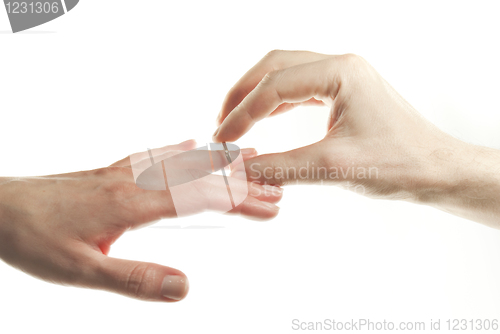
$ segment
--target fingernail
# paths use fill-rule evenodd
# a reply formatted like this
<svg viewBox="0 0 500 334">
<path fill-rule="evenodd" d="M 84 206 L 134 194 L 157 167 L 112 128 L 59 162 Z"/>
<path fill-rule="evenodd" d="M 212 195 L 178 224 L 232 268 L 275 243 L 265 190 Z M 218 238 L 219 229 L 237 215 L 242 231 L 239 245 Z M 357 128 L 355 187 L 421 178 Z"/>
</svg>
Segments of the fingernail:
<svg viewBox="0 0 500 334">
<path fill-rule="evenodd" d="M 252 148 L 244 148 L 246 149 L 241 149 L 241 154 L 244 155 L 257 155 L 257 153 L 256 149 Z"/>
<path fill-rule="evenodd" d="M 161 294 L 165 297 L 176 300 L 181 300 L 186 296 L 188 289 L 189 284 L 187 278 L 182 276 L 176 275 L 169 275 L 164 278 L 161 289 Z"/>
<path fill-rule="evenodd" d="M 183 148 L 187 148 L 195 145 L 195 140 L 191 139 L 186 141 L 185 141 L 179 144 L 179 147 Z"/>
<path fill-rule="evenodd" d="M 267 202 L 260 202 L 262 203 L 267 207 L 276 211 L 278 211 L 280 208 L 277 206 L 271 203 Z"/>
<path fill-rule="evenodd" d="M 213 135 L 214 139 L 217 135 L 219 131 L 220 127 L 218 127 L 214 133 Z"/>
</svg>

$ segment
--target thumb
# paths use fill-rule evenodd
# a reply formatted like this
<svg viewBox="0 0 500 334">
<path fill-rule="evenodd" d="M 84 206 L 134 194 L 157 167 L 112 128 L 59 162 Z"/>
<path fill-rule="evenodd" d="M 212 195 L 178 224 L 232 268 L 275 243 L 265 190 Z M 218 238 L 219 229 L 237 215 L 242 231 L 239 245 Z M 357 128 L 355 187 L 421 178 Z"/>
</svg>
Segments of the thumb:
<svg viewBox="0 0 500 334">
<path fill-rule="evenodd" d="M 181 300 L 187 295 L 189 288 L 188 280 L 184 273 L 178 270 L 168 267 L 152 263 L 125 260 L 113 258 L 103 255 L 99 255 L 99 268 L 93 278 L 92 287 L 113 292 L 133 298 L 149 301 L 157 301 L 172 302 Z"/>
<path fill-rule="evenodd" d="M 245 161 L 245 167 L 248 181 L 264 184 L 275 185 L 281 186 L 291 184 L 309 184 L 320 183 L 328 177 L 328 169 L 323 158 L 324 154 L 323 142 L 319 142 L 314 144 L 287 152 L 261 155 Z"/>
</svg>

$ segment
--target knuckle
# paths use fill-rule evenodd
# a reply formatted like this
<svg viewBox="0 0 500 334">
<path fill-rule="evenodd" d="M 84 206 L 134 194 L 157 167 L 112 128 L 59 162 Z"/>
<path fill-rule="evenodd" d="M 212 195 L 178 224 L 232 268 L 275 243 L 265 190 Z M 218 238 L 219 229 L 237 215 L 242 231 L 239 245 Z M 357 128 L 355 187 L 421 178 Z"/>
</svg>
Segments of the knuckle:
<svg viewBox="0 0 500 334">
<path fill-rule="evenodd" d="M 278 83 L 281 79 L 283 75 L 285 70 L 275 70 L 267 73 L 266 74 L 263 78 L 260 83 L 261 86 L 266 85 L 273 85 L 271 84 L 277 85 Z"/>
<path fill-rule="evenodd" d="M 359 74 L 364 71 L 365 68 L 367 63 L 366 62 L 363 58 L 355 54 L 349 53 L 350 54 L 345 54 L 340 56 L 336 59 L 331 59 L 332 63 L 332 64 L 337 62 L 338 60 L 340 63 L 342 68 L 348 72 L 346 73 L 355 73 Z"/>
<path fill-rule="evenodd" d="M 343 61 L 347 63 L 354 64 L 360 64 L 363 59 L 363 58 L 355 54 L 351 53 L 348 53 L 340 56 Z"/>
<path fill-rule="evenodd" d="M 284 70 L 273 70 L 275 71 L 268 72 L 261 81 L 258 85 L 259 91 L 260 89 L 260 94 L 268 96 L 277 97 L 280 102 L 283 102 L 283 98 L 280 94 L 278 87 L 280 86 L 280 82 L 283 78 Z M 252 116 L 253 121 L 254 120 Z"/>
<path fill-rule="evenodd" d="M 373 68 L 368 61 L 364 58 L 358 55 L 352 54 L 348 54 L 347 58 L 346 59 L 348 63 L 352 65 L 353 68 L 357 69 L 360 73 L 364 73 L 367 75 L 373 75 L 375 72 Z"/>
<path fill-rule="evenodd" d="M 131 169 L 123 167 L 109 166 L 111 167 L 108 167 L 97 169 L 93 171 L 95 176 L 100 177 L 111 177 L 116 176 L 131 175 Z"/>
<path fill-rule="evenodd" d="M 366 80 L 370 80 L 376 77 L 375 73 L 367 61 L 359 55 L 350 53 L 339 56 L 337 59 L 332 59 L 332 68 L 336 68 L 340 64 L 340 75 L 342 76 L 346 83 L 350 82 L 352 84 L 364 84 Z M 334 64 L 334 62 L 338 62 L 338 64 Z"/>
<path fill-rule="evenodd" d="M 99 177 L 104 177 L 110 174 L 110 169 L 114 168 L 116 167 L 107 167 L 105 168 L 101 168 L 94 170 L 93 171 L 94 176 Z"/>
<path fill-rule="evenodd" d="M 148 287 L 154 279 L 154 275 L 155 271 L 149 264 L 145 263 L 139 263 L 133 267 L 127 276 L 125 283 L 125 288 L 128 293 L 132 296 L 138 298 L 143 298 L 148 296 Z"/>
<path fill-rule="evenodd" d="M 278 57 L 283 53 L 286 51 L 275 49 L 266 54 L 265 59 L 274 59 Z"/>
<path fill-rule="evenodd" d="M 268 84 L 274 80 L 274 79 L 277 75 L 277 71 L 273 71 L 266 73 L 262 80 L 260 84 L 263 85 Z"/>
</svg>

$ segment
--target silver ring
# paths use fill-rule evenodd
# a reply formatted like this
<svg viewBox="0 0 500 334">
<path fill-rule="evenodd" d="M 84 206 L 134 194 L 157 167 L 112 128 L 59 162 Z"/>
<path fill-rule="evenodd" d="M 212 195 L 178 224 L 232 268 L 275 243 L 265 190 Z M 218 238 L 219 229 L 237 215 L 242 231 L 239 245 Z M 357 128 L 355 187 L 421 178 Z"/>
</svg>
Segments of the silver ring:
<svg viewBox="0 0 500 334">
<path fill-rule="evenodd" d="M 232 159 L 231 158 L 230 153 L 225 142 L 222 143 L 222 144 L 224 148 L 225 155 L 227 160 L 230 164 L 232 163 Z"/>
</svg>

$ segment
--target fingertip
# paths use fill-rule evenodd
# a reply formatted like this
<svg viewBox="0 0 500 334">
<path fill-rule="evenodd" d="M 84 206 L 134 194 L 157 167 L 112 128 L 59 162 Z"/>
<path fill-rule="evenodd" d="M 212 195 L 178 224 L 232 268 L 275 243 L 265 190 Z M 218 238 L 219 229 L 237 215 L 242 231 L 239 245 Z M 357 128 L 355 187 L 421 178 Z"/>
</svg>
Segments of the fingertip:
<svg viewBox="0 0 500 334">
<path fill-rule="evenodd" d="M 261 201 L 255 198 L 251 197 L 247 197 L 247 198 L 242 204 L 240 209 L 240 213 L 246 217 L 252 220 L 257 220 L 262 221 L 269 220 L 274 218 L 278 215 L 280 208 L 272 203 Z"/>
<path fill-rule="evenodd" d="M 257 150 L 254 148 L 243 148 L 245 149 L 241 149 L 241 151 L 240 151 L 244 160 L 247 159 L 249 159 L 258 155 Z"/>
<path fill-rule="evenodd" d="M 220 129 L 220 125 L 215 131 L 213 135 L 212 136 L 212 140 L 217 143 L 218 142 L 220 142 L 218 138 L 218 136 Z"/>
<path fill-rule="evenodd" d="M 283 188 L 276 186 L 267 185 L 263 185 L 264 191 L 265 189 L 264 196 L 264 200 L 265 200 L 270 203 L 276 204 L 277 203 L 282 200 L 283 194 Z M 278 209 L 279 211 L 279 206 Z"/>
<path fill-rule="evenodd" d="M 256 220 L 263 221 L 267 221 L 275 218 L 279 214 L 280 208 L 280 207 L 272 203 L 268 202 L 261 202 L 261 204 L 264 208 L 260 213 L 260 214 L 255 216 Z"/>
<path fill-rule="evenodd" d="M 178 144 L 179 148 L 181 148 L 187 150 L 191 149 L 196 147 L 196 140 L 192 139 L 188 139 L 190 140 L 187 140 Z"/>
<path fill-rule="evenodd" d="M 184 275 L 166 275 L 163 280 L 161 290 L 162 296 L 168 298 L 168 301 L 172 301 L 176 302 L 181 300 L 185 298 L 189 291 L 189 282 L 188 278 Z"/>
<path fill-rule="evenodd" d="M 265 207 L 267 211 L 277 214 L 279 211 L 280 209 L 281 208 L 274 204 L 269 202 L 261 201 L 260 203 Z"/>
<path fill-rule="evenodd" d="M 234 142 L 240 138 L 246 131 L 240 132 L 238 128 L 233 124 L 239 124 L 236 122 L 232 122 L 226 119 L 222 123 L 216 130 L 213 135 L 214 142 Z"/>
<path fill-rule="evenodd" d="M 189 289 L 189 283 L 185 274 L 179 270 L 153 263 L 133 261 L 109 257 L 100 253 L 94 253 L 95 262 L 93 267 L 92 274 L 85 278 L 85 286 L 108 291 L 120 294 L 124 296 L 146 301 L 172 302 L 181 300 L 185 298 Z"/>
</svg>

